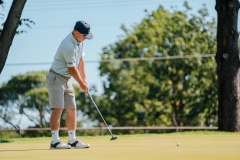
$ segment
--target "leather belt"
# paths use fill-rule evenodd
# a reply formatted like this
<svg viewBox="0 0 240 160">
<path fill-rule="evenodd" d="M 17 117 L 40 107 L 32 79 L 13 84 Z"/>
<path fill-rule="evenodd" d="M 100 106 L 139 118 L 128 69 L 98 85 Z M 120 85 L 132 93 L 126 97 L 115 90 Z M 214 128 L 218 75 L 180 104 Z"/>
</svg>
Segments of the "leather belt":
<svg viewBox="0 0 240 160">
<path fill-rule="evenodd" d="M 71 78 L 69 77 L 67 77 L 60 74 L 56 72 L 51 69 L 50 68 L 50 72 L 51 72 L 58 75 L 59 76 L 60 76 L 67 80 Z"/>
</svg>

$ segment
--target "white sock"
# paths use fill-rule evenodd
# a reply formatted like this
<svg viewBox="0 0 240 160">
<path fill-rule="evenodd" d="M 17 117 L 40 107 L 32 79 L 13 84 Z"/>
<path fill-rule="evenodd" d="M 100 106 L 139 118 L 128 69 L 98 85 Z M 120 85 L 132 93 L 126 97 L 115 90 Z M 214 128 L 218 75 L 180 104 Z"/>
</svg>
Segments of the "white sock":
<svg viewBox="0 0 240 160">
<path fill-rule="evenodd" d="M 76 138 L 76 131 L 74 130 L 68 130 L 69 141 L 75 140 Z"/>
<path fill-rule="evenodd" d="M 52 136 L 52 142 L 57 142 L 59 139 L 59 130 L 51 130 Z"/>
</svg>

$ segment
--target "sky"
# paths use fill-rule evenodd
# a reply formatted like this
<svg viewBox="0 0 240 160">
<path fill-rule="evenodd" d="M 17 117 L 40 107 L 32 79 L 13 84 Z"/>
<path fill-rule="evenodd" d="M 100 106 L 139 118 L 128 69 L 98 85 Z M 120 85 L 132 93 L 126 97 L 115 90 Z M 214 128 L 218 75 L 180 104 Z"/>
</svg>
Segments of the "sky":
<svg viewBox="0 0 240 160">
<path fill-rule="evenodd" d="M 25 74 L 26 72 L 48 70 L 52 62 L 57 49 L 60 43 L 72 30 L 76 21 L 83 20 L 87 22 L 91 25 L 91 31 L 95 37 L 91 40 L 84 40 L 84 49 L 86 54 L 84 58 L 86 65 L 86 74 L 89 87 L 95 84 L 100 95 L 103 92 L 102 85 L 103 78 L 100 77 L 98 68 L 101 57 L 102 48 L 114 43 L 118 41 L 118 37 L 125 34 L 124 33 L 121 28 L 122 23 L 130 29 L 133 24 L 140 23 L 142 19 L 146 17 L 144 10 L 148 10 L 148 12 L 156 11 L 160 4 L 166 9 L 170 9 L 172 5 L 183 12 L 183 5 L 185 0 L 112 0 L 90 0 L 86 1 L 72 0 L 27 0 L 21 18 L 28 18 L 36 23 L 29 29 L 21 26 L 20 29 L 24 29 L 28 32 L 15 36 L 7 58 L 6 64 L 0 76 L 0 86 L 5 82 L 11 79 L 11 77 L 20 74 Z M 188 0 L 189 5 L 193 8 L 192 13 L 197 14 L 197 12 L 205 3 L 211 17 L 217 19 L 217 13 L 215 9 L 216 0 Z M 4 0 L 5 6 L 2 13 L 5 15 L 3 19 L 0 19 L 1 23 L 5 21 L 12 2 L 12 0 Z M 77 83 L 74 79 L 73 83 Z"/>
</svg>

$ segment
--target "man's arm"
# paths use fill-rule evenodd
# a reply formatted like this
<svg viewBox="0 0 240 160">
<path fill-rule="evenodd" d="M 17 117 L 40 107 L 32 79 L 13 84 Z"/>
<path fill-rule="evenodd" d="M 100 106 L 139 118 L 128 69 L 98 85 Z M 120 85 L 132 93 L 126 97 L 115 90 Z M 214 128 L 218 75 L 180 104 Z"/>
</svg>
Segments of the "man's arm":
<svg viewBox="0 0 240 160">
<path fill-rule="evenodd" d="M 85 70 L 85 63 L 83 59 L 84 58 L 80 58 L 80 61 L 78 66 L 78 70 L 80 74 L 80 75 L 82 78 L 83 82 L 87 84 Z"/>
<path fill-rule="evenodd" d="M 77 68 L 75 66 L 73 67 L 68 67 L 70 73 L 76 81 L 77 81 L 81 88 L 83 90 L 87 93 L 88 92 L 88 88 L 86 83 L 84 82 L 84 78 L 83 80 Z"/>
</svg>

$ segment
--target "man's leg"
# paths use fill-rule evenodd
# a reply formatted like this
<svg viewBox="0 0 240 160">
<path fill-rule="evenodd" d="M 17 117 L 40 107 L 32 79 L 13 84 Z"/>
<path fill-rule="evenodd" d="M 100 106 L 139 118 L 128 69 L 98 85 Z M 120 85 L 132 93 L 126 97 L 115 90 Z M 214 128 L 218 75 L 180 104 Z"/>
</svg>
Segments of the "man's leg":
<svg viewBox="0 0 240 160">
<path fill-rule="evenodd" d="M 50 119 L 50 124 L 52 135 L 52 141 L 50 145 L 50 149 L 70 149 L 71 147 L 70 145 L 64 144 L 64 143 L 60 141 L 59 136 L 59 134 L 60 120 L 63 109 L 54 108 L 53 107 L 52 112 Z"/>
<path fill-rule="evenodd" d="M 49 97 L 49 103 L 51 110 L 52 108 L 52 113 L 50 119 L 50 124 L 52 136 L 52 140 L 50 144 L 50 149 L 69 149 L 72 147 L 69 145 L 65 144 L 59 140 L 59 134 L 60 120 L 61 116 L 64 106 L 64 91 L 62 87 L 62 86 L 66 84 L 64 83 L 59 79 L 59 75 L 56 74 L 50 71 L 46 77 L 47 86 Z"/>
<path fill-rule="evenodd" d="M 53 108 L 52 110 L 51 119 L 50 117 L 50 122 L 51 130 L 59 130 L 60 124 L 60 120 L 63 109 Z"/>
<path fill-rule="evenodd" d="M 72 148 L 88 148 L 91 146 L 88 144 L 86 144 L 82 142 L 76 138 L 76 127 L 77 123 L 76 119 L 77 119 L 76 113 L 76 109 L 66 109 L 67 113 L 66 121 L 68 129 L 68 133 L 69 137 L 68 144 L 71 145 Z"/>
<path fill-rule="evenodd" d="M 76 130 L 76 109 L 66 109 L 67 113 L 66 118 L 66 124 L 68 128 L 68 130 Z"/>
<path fill-rule="evenodd" d="M 67 87 L 64 93 L 64 107 L 66 110 L 66 124 L 68 128 L 68 132 L 69 138 L 68 143 L 71 147 L 72 148 L 88 148 L 91 146 L 88 144 L 86 144 L 82 142 L 76 138 L 76 134 L 77 118 L 76 111 L 77 113 L 76 106 L 75 95 L 71 80 L 69 80 L 66 85 Z"/>
<path fill-rule="evenodd" d="M 73 88 L 71 79 L 70 78 L 67 82 L 66 88 L 64 96 L 64 107 L 66 110 L 66 124 L 68 129 L 69 141 L 77 140 L 76 139 L 75 133 L 77 120 L 76 115 L 76 103 L 74 90 Z"/>
<path fill-rule="evenodd" d="M 76 109 L 66 109 L 67 113 L 66 118 L 66 124 L 68 128 L 69 141 L 72 141 L 76 139 Z"/>
<path fill-rule="evenodd" d="M 54 108 L 53 107 L 52 112 L 50 119 L 50 124 L 52 135 L 52 142 L 54 143 L 58 141 L 59 141 L 59 134 L 60 120 L 63 109 Z"/>
</svg>

